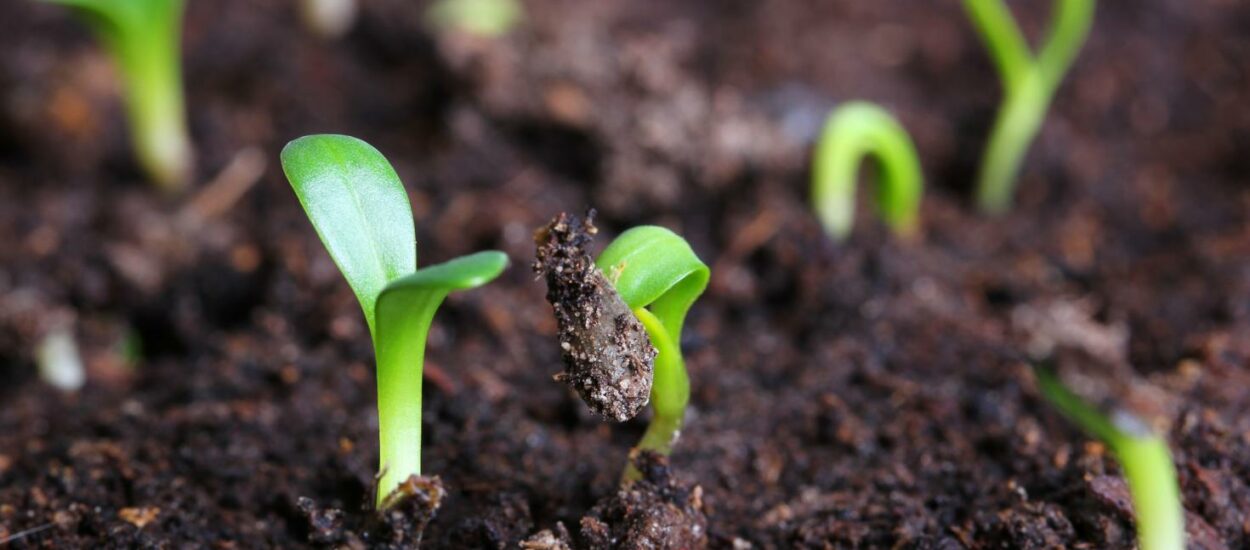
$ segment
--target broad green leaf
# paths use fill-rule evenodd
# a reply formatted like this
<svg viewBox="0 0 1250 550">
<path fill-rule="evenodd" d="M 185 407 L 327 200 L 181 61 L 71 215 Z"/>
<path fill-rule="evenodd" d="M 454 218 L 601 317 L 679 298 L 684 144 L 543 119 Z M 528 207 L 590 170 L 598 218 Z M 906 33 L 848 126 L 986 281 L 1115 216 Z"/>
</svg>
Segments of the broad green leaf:
<svg viewBox="0 0 1250 550">
<path fill-rule="evenodd" d="M 390 281 L 413 273 L 416 269 L 416 244 L 414 222 L 406 191 L 394 169 L 379 151 L 360 139 L 341 135 L 312 135 L 293 140 L 282 150 L 281 159 L 285 173 L 320 238 L 359 300 L 372 334 L 376 331 L 374 307 L 379 295 Z"/>
<path fill-rule="evenodd" d="M 496 278 L 507 267 L 508 259 L 503 252 L 485 251 L 424 268 L 389 283 L 377 298 L 376 311 L 378 324 L 375 334 L 375 349 L 378 367 L 377 371 L 381 472 L 378 488 L 378 504 L 404 480 L 410 476 L 420 474 L 423 357 L 429 328 L 436 310 L 450 292 L 478 287 Z"/>
<path fill-rule="evenodd" d="M 603 251 L 597 260 L 597 265 L 613 283 L 627 305 L 633 309 L 647 306 L 666 327 L 672 340 L 679 343 L 681 331 L 687 311 L 707 286 L 710 270 L 695 254 L 685 239 L 665 228 L 656 226 L 640 226 L 624 232 Z"/>
</svg>

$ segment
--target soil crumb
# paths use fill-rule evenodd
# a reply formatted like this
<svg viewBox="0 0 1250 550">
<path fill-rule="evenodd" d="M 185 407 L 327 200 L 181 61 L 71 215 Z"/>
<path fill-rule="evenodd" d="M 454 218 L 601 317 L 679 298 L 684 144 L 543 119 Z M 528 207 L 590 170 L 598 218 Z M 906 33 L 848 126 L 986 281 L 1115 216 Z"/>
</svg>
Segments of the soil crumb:
<svg viewBox="0 0 1250 550">
<path fill-rule="evenodd" d="M 310 498 L 302 497 L 297 500 L 297 507 L 308 522 L 308 542 L 315 547 L 343 549 L 403 549 L 420 547 L 426 528 L 437 512 L 447 491 L 439 478 L 413 475 L 402 483 L 386 500 L 393 503 L 382 513 L 370 512 L 364 515 L 346 514 L 343 510 L 335 508 L 321 508 Z"/>
<path fill-rule="evenodd" d="M 703 511 L 702 488 L 697 485 L 690 487 L 679 484 L 673 477 L 667 458 L 649 451 L 640 451 L 631 458 L 643 477 L 595 506 L 580 522 L 579 538 L 584 548 L 642 549 L 686 549 L 707 547 L 707 520 Z"/>
<path fill-rule="evenodd" d="M 596 414 L 620 422 L 636 416 L 649 401 L 656 351 L 641 324 L 585 249 L 598 231 L 593 224 L 594 210 L 590 210 L 584 219 L 563 212 L 535 233 L 536 253 L 535 272 L 546 279 L 548 288 L 547 299 L 552 305 L 558 326 L 558 336 L 565 370 L 555 377 L 573 388 Z"/>
</svg>

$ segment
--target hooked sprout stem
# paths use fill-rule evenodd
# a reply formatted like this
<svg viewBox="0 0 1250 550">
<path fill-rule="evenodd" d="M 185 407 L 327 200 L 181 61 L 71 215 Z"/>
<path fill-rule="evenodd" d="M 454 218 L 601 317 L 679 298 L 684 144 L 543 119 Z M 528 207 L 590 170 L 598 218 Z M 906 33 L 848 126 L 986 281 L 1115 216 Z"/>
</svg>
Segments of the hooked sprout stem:
<svg viewBox="0 0 1250 550">
<path fill-rule="evenodd" d="M 888 226 L 904 236 L 914 233 L 923 189 L 923 176 L 913 142 L 905 130 L 892 115 L 880 107 L 869 102 L 855 101 L 842 105 L 829 115 L 818 143 L 813 163 L 812 200 L 814 208 L 827 233 L 836 240 L 844 240 L 852 230 L 855 207 L 855 189 L 860 164 L 864 157 L 873 157 L 879 168 L 876 203 L 879 214 Z"/>
</svg>

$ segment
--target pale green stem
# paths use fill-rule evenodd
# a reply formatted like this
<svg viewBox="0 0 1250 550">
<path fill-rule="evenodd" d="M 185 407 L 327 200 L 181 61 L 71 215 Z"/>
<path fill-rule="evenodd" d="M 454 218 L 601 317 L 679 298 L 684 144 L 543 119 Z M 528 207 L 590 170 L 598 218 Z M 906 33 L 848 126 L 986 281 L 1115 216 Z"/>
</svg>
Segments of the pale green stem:
<svg viewBox="0 0 1250 550">
<path fill-rule="evenodd" d="M 678 342 L 674 341 L 664 323 L 654 314 L 645 308 L 636 308 L 634 313 L 642 323 L 658 353 L 655 360 L 651 400 L 653 415 L 651 422 L 636 448 L 655 452 L 665 456 L 669 455 L 682 429 L 685 410 L 689 400 L 689 381 Z M 639 479 L 640 475 L 632 463 L 627 465 L 623 478 L 625 484 Z"/>
<path fill-rule="evenodd" d="M 1104 441 L 1119 461 L 1128 484 L 1136 518 L 1137 536 L 1141 550 L 1183 550 L 1185 542 L 1184 513 L 1175 470 L 1166 441 L 1155 434 L 1141 421 L 1126 414 L 1116 421 L 1108 418 L 1063 386 L 1061 381 L 1048 368 L 1036 368 L 1040 390 L 1067 417 L 1092 435 Z"/>
<path fill-rule="evenodd" d="M 422 406 L 423 364 L 427 335 L 435 313 L 448 292 L 430 292 L 423 302 L 411 307 L 411 315 L 393 317 L 396 324 L 378 328 L 401 335 L 374 339 L 377 364 L 378 414 L 380 447 L 379 464 L 380 477 L 377 485 L 376 504 L 380 510 L 386 497 L 411 476 L 420 476 L 421 470 Z"/>
</svg>

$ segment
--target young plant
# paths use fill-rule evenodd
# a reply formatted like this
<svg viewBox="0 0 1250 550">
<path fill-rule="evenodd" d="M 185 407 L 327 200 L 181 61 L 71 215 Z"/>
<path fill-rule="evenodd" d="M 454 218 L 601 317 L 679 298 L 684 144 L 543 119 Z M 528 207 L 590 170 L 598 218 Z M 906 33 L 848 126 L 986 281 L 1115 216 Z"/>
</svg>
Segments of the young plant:
<svg viewBox="0 0 1250 550">
<path fill-rule="evenodd" d="M 436 309 L 450 292 L 478 287 L 496 278 L 508 264 L 507 256 L 497 251 L 481 252 L 417 270 L 414 222 L 406 191 L 396 173 L 380 152 L 360 139 L 338 135 L 312 135 L 292 141 L 282 150 L 281 159 L 285 174 L 324 245 L 358 298 L 372 337 L 377 364 L 380 459 L 376 504 L 380 511 L 399 502 L 390 496 L 407 478 L 420 475 L 422 371 L 426 337 Z"/>
<path fill-rule="evenodd" d="M 855 206 L 855 190 L 860 163 L 866 155 L 875 158 L 878 166 L 877 206 L 879 214 L 889 227 L 903 236 L 914 233 L 917 223 L 919 205 L 923 190 L 922 172 L 915 148 L 909 136 L 895 118 L 882 108 L 868 102 L 857 101 L 844 104 L 829 115 L 816 149 L 813 165 L 812 200 L 813 206 L 827 233 L 836 240 L 844 240 L 852 229 Z"/>
<path fill-rule="evenodd" d="M 1093 18 L 1095 0 L 1057 0 L 1052 15 L 1048 36 L 1036 58 L 1003 0 L 964 0 L 964 6 L 990 52 L 1003 84 L 1005 97 L 992 129 L 979 171 L 977 186 L 977 201 L 983 210 L 992 213 L 1003 213 L 1010 205 L 1017 175 L 1027 150 L 1039 130 L 1054 93 L 1087 37 Z"/>
<path fill-rule="evenodd" d="M 1056 374 L 1045 363 L 1036 363 L 1034 368 L 1042 394 L 1063 414 L 1090 434 L 1106 443 L 1120 462 L 1128 483 L 1135 513 L 1139 545 L 1142 550 L 1182 550 L 1185 543 L 1184 513 L 1181 503 L 1175 470 L 1166 441 L 1153 432 L 1145 422 L 1131 413 L 1119 409 L 1108 416 L 1065 387 Z"/>
<path fill-rule="evenodd" d="M 651 421 L 637 448 L 668 455 L 679 436 L 690 394 L 689 380 L 680 346 L 685 317 L 693 303 L 705 291 L 711 271 L 695 254 L 689 244 L 674 232 L 658 226 L 640 226 L 624 232 L 601 253 L 595 263 L 608 277 L 621 297 L 642 324 L 657 352 L 650 398 L 653 414 Z M 626 471 L 626 480 L 637 479 L 637 473 L 631 462 Z"/>
<path fill-rule="evenodd" d="M 132 143 L 139 164 L 155 184 L 168 191 L 181 191 L 187 184 L 192 172 L 193 154 L 187 129 L 181 78 L 180 55 L 181 20 L 184 9 L 184 0 L 42 0 L 71 7 L 83 14 L 109 52 L 118 68 L 123 82 Z"/>
<path fill-rule="evenodd" d="M 437 0 L 427 7 L 425 15 L 426 22 L 435 29 L 446 29 L 464 32 L 473 35 L 491 38 L 506 34 L 520 22 L 523 16 L 522 5 L 516 0 Z"/>
<path fill-rule="evenodd" d="M 594 412 L 617 422 L 634 417 L 650 401 L 654 417 L 637 448 L 668 456 L 680 433 L 689 396 L 689 382 L 680 346 L 683 324 L 690 307 L 706 288 L 711 273 L 685 240 L 668 229 L 654 226 L 637 227 L 624 232 L 592 262 L 586 248 L 595 232 L 592 211 L 585 220 L 563 213 L 534 235 L 537 247 L 536 271 L 547 279 L 549 301 L 553 307 L 566 371 L 556 376 L 577 391 Z M 637 479 L 638 473 L 631 465 L 626 468 L 625 482 Z"/>
</svg>

